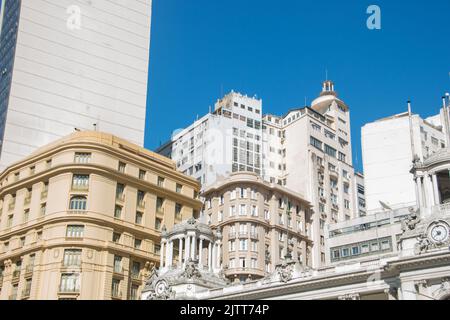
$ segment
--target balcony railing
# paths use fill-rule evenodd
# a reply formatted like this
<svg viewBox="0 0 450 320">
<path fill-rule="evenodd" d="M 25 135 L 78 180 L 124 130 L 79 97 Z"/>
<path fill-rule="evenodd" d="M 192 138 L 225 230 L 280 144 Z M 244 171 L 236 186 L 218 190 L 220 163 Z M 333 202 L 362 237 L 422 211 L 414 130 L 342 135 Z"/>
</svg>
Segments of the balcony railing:
<svg viewBox="0 0 450 320">
<path fill-rule="evenodd" d="M 121 194 L 116 194 L 116 200 L 119 201 L 124 202 L 125 198 L 125 194 L 123 193 Z"/>
<path fill-rule="evenodd" d="M 156 212 L 159 214 L 164 214 L 164 208 L 162 207 L 158 208 L 156 208 Z"/>
<path fill-rule="evenodd" d="M 247 237 L 248 236 L 248 232 L 244 231 L 246 232 L 239 232 L 239 237 Z"/>
<path fill-rule="evenodd" d="M 25 271 L 27 274 L 32 273 L 33 273 L 34 267 L 34 265 L 27 265 L 25 269 Z"/>
<path fill-rule="evenodd" d="M 132 272 L 131 275 L 131 279 L 134 280 L 140 281 L 142 280 L 140 274 L 135 272 Z"/>
<path fill-rule="evenodd" d="M 24 200 L 24 205 L 29 205 L 31 202 L 31 196 L 27 196 Z"/>
<path fill-rule="evenodd" d="M 86 214 L 87 212 L 87 210 L 77 209 L 75 210 L 68 210 L 67 213 L 70 214 L 77 215 L 82 214 Z"/>
<path fill-rule="evenodd" d="M 114 273 L 117 274 L 123 275 L 124 271 L 124 269 L 121 265 L 120 267 L 114 267 L 113 270 Z"/>
<path fill-rule="evenodd" d="M 145 201 L 143 200 L 137 202 L 137 207 L 140 208 L 145 208 Z"/>
<path fill-rule="evenodd" d="M 89 185 L 83 185 L 73 184 L 72 186 L 72 190 L 81 191 L 88 191 L 89 189 Z"/>
<path fill-rule="evenodd" d="M 59 290 L 60 293 L 78 293 L 80 292 L 80 288 L 76 287 L 60 287 Z"/>
<path fill-rule="evenodd" d="M 236 232 L 230 232 L 228 235 L 230 239 L 234 239 L 236 236 Z"/>
<path fill-rule="evenodd" d="M 112 294 L 112 298 L 115 299 L 122 299 L 122 292 L 114 290 L 113 289 L 111 296 Z"/>
<path fill-rule="evenodd" d="M 45 190 L 41 192 L 41 199 L 43 199 L 47 198 L 48 194 L 48 192 L 49 191 Z"/>
<path fill-rule="evenodd" d="M 16 279 L 20 277 L 21 271 L 19 270 L 15 270 L 13 273 L 13 279 Z"/>
<path fill-rule="evenodd" d="M 8 210 L 11 211 L 15 209 L 15 203 L 10 203 L 8 206 Z"/>
<path fill-rule="evenodd" d="M 17 294 L 13 294 L 9 296 L 9 300 L 17 300 Z"/>
<path fill-rule="evenodd" d="M 251 232 L 250 235 L 250 237 L 254 239 L 258 239 L 258 234 L 255 232 Z"/>
</svg>

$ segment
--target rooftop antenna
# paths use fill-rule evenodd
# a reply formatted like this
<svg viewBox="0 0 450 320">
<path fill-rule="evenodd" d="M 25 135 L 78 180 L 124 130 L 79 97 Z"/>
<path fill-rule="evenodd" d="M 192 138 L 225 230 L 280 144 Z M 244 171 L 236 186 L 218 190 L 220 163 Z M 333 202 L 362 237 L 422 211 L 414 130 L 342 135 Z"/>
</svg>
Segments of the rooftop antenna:
<svg viewBox="0 0 450 320">
<path fill-rule="evenodd" d="M 413 163 L 417 157 L 417 155 L 415 149 L 413 131 L 413 126 L 412 115 L 411 106 L 411 102 L 409 99 L 407 103 L 408 104 L 408 108 L 409 126 L 410 132 L 411 148 L 413 160 Z"/>
</svg>

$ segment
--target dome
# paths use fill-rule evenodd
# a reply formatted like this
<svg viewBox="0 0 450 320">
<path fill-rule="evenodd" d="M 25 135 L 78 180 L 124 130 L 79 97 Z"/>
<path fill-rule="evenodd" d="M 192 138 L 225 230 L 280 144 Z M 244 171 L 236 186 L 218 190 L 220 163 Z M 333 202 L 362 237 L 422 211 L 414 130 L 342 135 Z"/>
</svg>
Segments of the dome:
<svg viewBox="0 0 450 320">
<path fill-rule="evenodd" d="M 338 106 L 342 107 L 346 110 L 348 110 L 347 105 L 341 100 L 337 96 L 337 94 L 334 89 L 334 84 L 331 80 L 326 80 L 323 84 L 322 92 L 321 92 L 319 97 L 314 100 L 311 105 L 312 109 L 320 113 L 326 112 L 330 106 L 335 102 Z"/>
</svg>

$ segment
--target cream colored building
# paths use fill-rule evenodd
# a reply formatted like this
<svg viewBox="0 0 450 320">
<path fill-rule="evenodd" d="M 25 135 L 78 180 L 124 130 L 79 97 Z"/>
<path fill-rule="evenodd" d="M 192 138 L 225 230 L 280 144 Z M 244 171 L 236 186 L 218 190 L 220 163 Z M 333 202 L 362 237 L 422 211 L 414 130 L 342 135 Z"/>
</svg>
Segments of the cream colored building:
<svg viewBox="0 0 450 320">
<path fill-rule="evenodd" d="M 202 204 L 197 198 L 200 186 L 195 180 L 176 171 L 174 163 L 170 160 L 112 135 L 96 132 L 78 132 L 39 149 L 29 157 L 7 168 L 0 176 L 0 299 L 138 299 L 146 275 L 151 268 L 151 264 L 159 265 L 160 237 L 162 226 L 171 227 L 178 222 L 197 216 Z"/>
<path fill-rule="evenodd" d="M 236 173 L 223 180 L 218 181 L 201 194 L 205 199 L 203 219 L 214 230 L 219 232 L 222 236 L 222 260 L 221 265 L 224 269 L 225 276 L 235 282 L 243 282 L 253 279 L 259 279 L 274 271 L 277 264 L 284 260 L 289 252 L 293 260 L 306 267 L 312 267 L 311 255 L 312 251 L 311 228 L 312 211 L 310 203 L 301 195 L 274 183 L 268 183 L 255 173 Z"/>
</svg>

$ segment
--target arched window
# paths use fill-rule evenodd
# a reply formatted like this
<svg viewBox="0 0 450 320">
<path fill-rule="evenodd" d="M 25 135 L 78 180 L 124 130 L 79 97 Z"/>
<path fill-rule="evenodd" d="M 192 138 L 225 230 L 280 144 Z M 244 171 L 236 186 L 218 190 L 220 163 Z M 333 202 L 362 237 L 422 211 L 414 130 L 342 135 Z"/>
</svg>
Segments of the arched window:
<svg viewBox="0 0 450 320">
<path fill-rule="evenodd" d="M 84 196 L 73 196 L 70 201 L 70 207 L 69 205 L 70 210 L 83 211 L 85 211 L 87 208 L 87 198 Z"/>
</svg>

